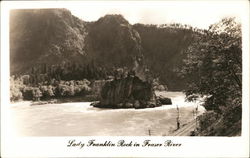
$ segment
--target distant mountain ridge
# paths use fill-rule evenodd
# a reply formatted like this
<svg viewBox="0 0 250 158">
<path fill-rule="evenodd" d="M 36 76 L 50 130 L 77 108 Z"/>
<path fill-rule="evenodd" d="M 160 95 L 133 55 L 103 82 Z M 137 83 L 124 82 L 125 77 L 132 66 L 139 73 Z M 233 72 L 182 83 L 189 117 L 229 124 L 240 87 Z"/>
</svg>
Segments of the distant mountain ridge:
<svg viewBox="0 0 250 158">
<path fill-rule="evenodd" d="M 179 77 L 175 71 L 181 63 L 183 58 L 182 51 L 187 48 L 194 35 L 193 31 L 189 29 L 177 28 L 160 28 L 153 25 L 141 25 L 143 24 L 132 25 L 121 15 L 107 15 L 94 22 L 86 22 L 74 16 L 66 9 L 24 9 L 20 10 L 12 10 L 10 16 L 10 70 L 11 74 L 27 74 L 31 68 L 39 64 L 45 64 L 50 65 L 59 64 L 64 62 L 81 63 L 79 64 L 96 63 L 99 67 L 111 68 L 126 67 L 131 68 L 136 57 L 144 58 L 146 64 L 155 75 L 155 77 L 159 77 L 163 84 L 167 84 L 171 90 L 182 89 L 183 85 L 183 80 Z"/>
</svg>

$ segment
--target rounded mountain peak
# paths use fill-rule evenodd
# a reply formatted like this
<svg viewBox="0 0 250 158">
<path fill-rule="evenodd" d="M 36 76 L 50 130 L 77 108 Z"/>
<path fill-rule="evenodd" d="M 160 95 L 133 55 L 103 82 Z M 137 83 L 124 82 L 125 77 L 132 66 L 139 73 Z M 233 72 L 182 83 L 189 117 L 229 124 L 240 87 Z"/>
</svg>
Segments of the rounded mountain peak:
<svg viewBox="0 0 250 158">
<path fill-rule="evenodd" d="M 97 22 L 97 23 L 110 24 L 129 24 L 129 22 L 120 14 L 109 14 L 105 15 L 106 16 L 100 18 Z"/>
</svg>

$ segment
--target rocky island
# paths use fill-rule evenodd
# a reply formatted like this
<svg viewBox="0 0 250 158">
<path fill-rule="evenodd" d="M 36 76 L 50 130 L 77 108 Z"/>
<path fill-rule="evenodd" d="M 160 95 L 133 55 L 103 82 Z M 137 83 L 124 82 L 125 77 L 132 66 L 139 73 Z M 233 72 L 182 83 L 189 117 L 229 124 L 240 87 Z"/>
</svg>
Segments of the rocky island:
<svg viewBox="0 0 250 158">
<path fill-rule="evenodd" d="M 156 96 L 149 82 L 144 82 L 141 80 L 136 76 L 128 76 L 128 77 L 120 79 L 116 79 L 108 82 L 104 85 L 101 91 L 101 97 L 100 101 L 96 104 L 94 104 L 95 107 L 112 108 L 147 108 L 159 106 L 162 105 L 157 101 Z"/>
<path fill-rule="evenodd" d="M 148 71 L 143 64 L 143 57 L 139 57 L 134 60 L 134 67 L 130 73 L 126 73 L 122 72 L 122 73 L 117 72 L 117 76 L 112 80 L 105 83 L 101 89 L 100 96 L 100 101 L 91 104 L 95 107 L 106 108 L 137 108 L 135 109 L 142 108 L 151 108 L 160 106 L 163 104 L 172 104 L 171 99 L 163 97 L 164 96 L 157 97 L 154 90 L 150 76 L 147 71 Z"/>
</svg>

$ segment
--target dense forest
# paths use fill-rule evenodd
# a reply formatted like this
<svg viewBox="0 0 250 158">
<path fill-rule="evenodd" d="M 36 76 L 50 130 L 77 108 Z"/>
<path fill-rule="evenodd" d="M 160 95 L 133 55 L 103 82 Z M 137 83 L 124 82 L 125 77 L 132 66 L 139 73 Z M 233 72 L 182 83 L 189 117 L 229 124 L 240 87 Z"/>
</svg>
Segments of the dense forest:
<svg viewBox="0 0 250 158">
<path fill-rule="evenodd" d="M 185 52 L 187 56 L 184 60 L 184 64 L 179 74 L 187 80 L 188 86 L 185 90 L 187 98 L 187 100 L 192 101 L 196 100 L 200 96 L 204 97 L 204 101 L 203 106 L 206 108 L 207 112 L 200 117 L 200 124 L 199 135 L 225 135 L 229 136 L 236 135 L 240 135 L 242 111 L 242 42 L 241 25 L 237 23 L 234 18 L 225 18 L 219 22 L 210 26 L 209 30 L 207 31 L 205 35 L 193 41 Z"/>
<path fill-rule="evenodd" d="M 204 98 L 203 106 L 206 108 L 207 112 L 199 118 L 200 127 L 196 135 L 240 135 L 242 106 L 242 57 L 241 26 L 232 18 L 226 18 L 211 26 L 206 31 L 177 23 L 160 25 L 150 25 L 138 24 L 132 25 L 121 15 L 107 15 L 94 22 L 85 22 L 74 16 L 66 9 L 40 9 L 38 10 L 12 10 L 10 18 L 10 38 L 11 100 L 15 101 L 21 99 L 34 100 L 65 97 L 84 96 L 93 92 L 92 88 L 96 81 L 106 81 L 131 72 L 134 60 L 138 58 L 143 59 L 144 65 L 153 79 L 153 84 L 163 89 L 184 91 L 188 101 L 194 101 L 200 97 Z"/>
</svg>

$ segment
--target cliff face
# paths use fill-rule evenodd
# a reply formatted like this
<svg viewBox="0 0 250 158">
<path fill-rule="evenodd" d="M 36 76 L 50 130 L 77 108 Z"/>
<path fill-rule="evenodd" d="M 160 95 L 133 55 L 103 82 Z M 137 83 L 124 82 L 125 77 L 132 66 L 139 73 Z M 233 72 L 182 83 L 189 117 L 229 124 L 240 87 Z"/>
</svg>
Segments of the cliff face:
<svg viewBox="0 0 250 158">
<path fill-rule="evenodd" d="M 91 89 L 94 94 L 97 98 L 100 98 L 101 94 L 102 87 L 104 86 L 107 81 L 105 80 L 95 80 L 97 81 L 93 81 L 91 84 Z"/>
<path fill-rule="evenodd" d="M 114 80 L 106 83 L 103 87 L 101 91 L 101 99 L 99 104 L 93 105 L 97 107 L 112 108 L 147 108 L 159 106 L 161 105 L 157 102 L 156 96 L 152 88 L 151 84 L 150 84 L 139 79 L 138 77 L 134 76 L 127 76 L 129 77 Z"/>
</svg>

